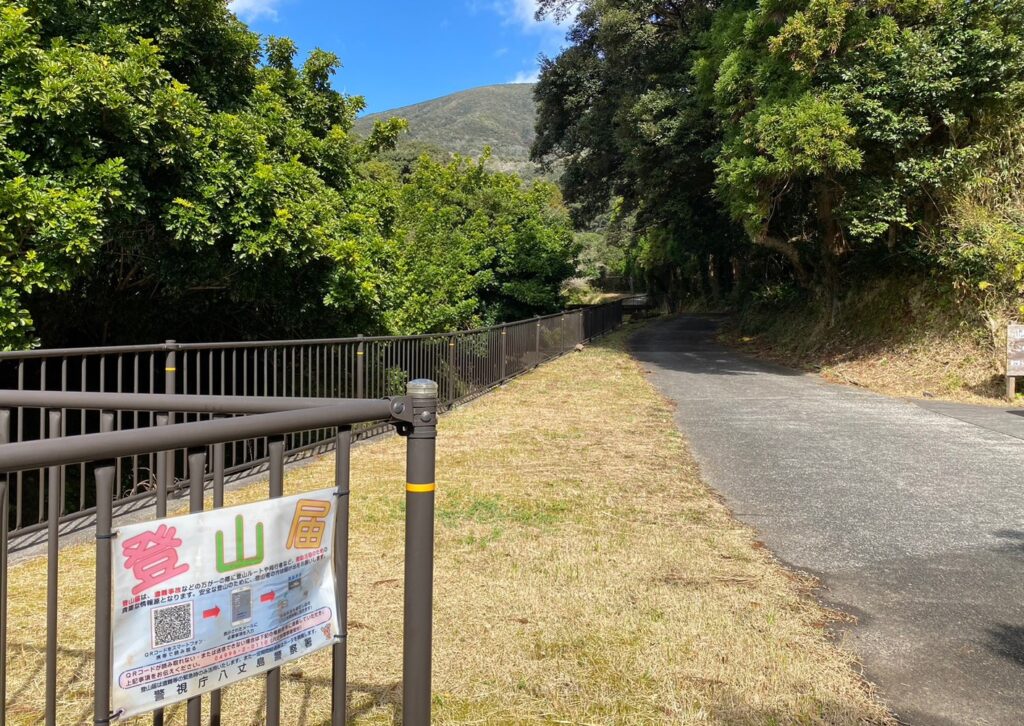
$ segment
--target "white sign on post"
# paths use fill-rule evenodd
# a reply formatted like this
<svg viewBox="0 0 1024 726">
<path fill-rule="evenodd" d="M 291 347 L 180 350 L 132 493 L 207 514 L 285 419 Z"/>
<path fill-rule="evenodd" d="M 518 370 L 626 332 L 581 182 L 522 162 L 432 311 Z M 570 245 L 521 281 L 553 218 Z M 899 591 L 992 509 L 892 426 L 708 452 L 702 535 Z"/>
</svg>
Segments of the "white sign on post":
<svg viewBox="0 0 1024 726">
<path fill-rule="evenodd" d="M 1012 324 L 1008 326 L 1007 335 L 1007 375 L 1015 377 L 1024 377 L 1024 325 Z"/>
<path fill-rule="evenodd" d="M 333 557 L 335 490 L 331 489 L 122 527 L 113 540 L 113 664 L 111 704 L 116 718 L 126 718 L 209 692 L 261 673 L 333 644 L 338 631 Z"/>
</svg>

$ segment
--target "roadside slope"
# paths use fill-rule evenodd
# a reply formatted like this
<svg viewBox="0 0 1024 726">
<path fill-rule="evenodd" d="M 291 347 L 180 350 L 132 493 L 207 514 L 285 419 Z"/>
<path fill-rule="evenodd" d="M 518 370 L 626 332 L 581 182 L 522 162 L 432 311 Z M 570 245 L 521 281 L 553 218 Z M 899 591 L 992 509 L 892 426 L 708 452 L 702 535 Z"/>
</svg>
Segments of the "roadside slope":
<svg viewBox="0 0 1024 726">
<path fill-rule="evenodd" d="M 698 470 L 673 422 L 671 406 L 646 382 L 619 335 L 547 365 L 442 418 L 439 437 L 434 676 L 434 723 L 539 723 L 881 723 L 888 717 L 856 672 L 852 659 L 833 645 L 822 628 L 831 615 L 806 594 L 809 583 L 783 570 L 701 481 Z M 349 689 L 354 723 L 394 723 L 400 701 L 400 660 L 404 441 L 393 437 L 353 451 Z M 91 581 L 91 547 L 76 547 L 61 555 L 61 579 L 69 587 L 61 601 L 61 724 L 85 722 L 90 707 Z M 45 562 L 39 558 L 12 572 L 11 695 L 17 708 L 13 723 L 36 722 L 42 694 L 39 682 L 41 615 L 32 604 Z M 285 723 L 323 723 L 329 707 L 330 663 L 323 653 L 283 668 Z M 225 692 L 226 723 L 258 721 L 263 681 L 255 679 Z M 329 485 L 334 466 L 329 457 L 287 475 L 286 494 Z M 265 496 L 265 484 L 230 494 L 228 504 Z M 173 708 L 170 723 L 182 723 L 183 709 Z"/>
</svg>

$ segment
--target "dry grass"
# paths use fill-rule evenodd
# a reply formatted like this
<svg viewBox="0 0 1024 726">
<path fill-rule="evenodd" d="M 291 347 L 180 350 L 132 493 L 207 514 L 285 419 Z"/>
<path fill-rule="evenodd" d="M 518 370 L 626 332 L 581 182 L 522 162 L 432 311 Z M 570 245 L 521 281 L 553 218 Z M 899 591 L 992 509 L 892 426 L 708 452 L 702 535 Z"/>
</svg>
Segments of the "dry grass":
<svg viewBox="0 0 1024 726">
<path fill-rule="evenodd" d="M 811 583 L 782 569 L 700 481 L 698 470 L 672 420 L 671 411 L 618 344 L 620 338 L 549 364 L 441 420 L 439 444 L 433 722 L 467 724 L 557 723 L 586 724 L 719 723 L 791 724 L 889 722 L 888 716 L 856 672 L 855 663 L 829 640 L 824 627 L 830 616 L 807 593 Z M 353 722 L 392 724 L 399 715 L 404 441 L 395 437 L 354 451 L 349 684 Z M 60 724 L 90 721 L 93 551 L 80 546 L 61 553 Z M 13 569 L 11 582 L 10 723 L 37 723 L 42 699 L 43 612 L 37 606 L 45 563 L 39 559 Z M 325 652 L 284 667 L 285 724 L 325 724 L 328 717 L 330 668 Z M 263 679 L 254 679 L 225 692 L 226 724 L 260 723 Z M 288 493 L 330 484 L 332 463 L 327 459 L 287 476 Z M 228 503 L 262 498 L 264 486 L 234 493 Z M 183 708 L 169 709 L 170 723 L 183 723 Z"/>
<path fill-rule="evenodd" d="M 976 336 L 932 334 L 910 341 L 881 341 L 875 344 L 836 350 L 797 353 L 782 346 L 775 346 L 762 339 L 739 336 L 722 336 L 725 342 L 748 354 L 817 373 L 830 382 L 861 387 L 894 397 L 930 398 L 1001 407 L 1006 405 L 1003 369 L 999 350 L 992 343 L 979 341 Z"/>
<path fill-rule="evenodd" d="M 834 318 L 821 308 L 820 301 L 794 300 L 787 303 L 750 305 L 727 322 L 721 340 L 748 353 L 793 367 L 819 373 L 831 382 L 854 385 L 897 397 L 932 398 L 998 406 L 1005 405 L 1005 325 L 1011 321 L 1010 305 L 995 298 L 983 300 L 976 295 L 954 292 L 949 284 L 939 279 L 922 280 L 895 276 L 852 287 L 844 297 Z"/>
</svg>

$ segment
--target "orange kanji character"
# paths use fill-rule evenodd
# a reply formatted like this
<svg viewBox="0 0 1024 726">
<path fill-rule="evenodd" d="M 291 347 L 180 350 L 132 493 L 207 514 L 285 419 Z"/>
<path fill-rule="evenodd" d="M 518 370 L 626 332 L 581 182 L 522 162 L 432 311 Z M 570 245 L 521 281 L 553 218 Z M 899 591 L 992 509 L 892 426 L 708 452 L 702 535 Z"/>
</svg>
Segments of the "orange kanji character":
<svg viewBox="0 0 1024 726">
<path fill-rule="evenodd" d="M 152 587 L 186 572 L 190 567 L 186 564 L 178 564 L 177 548 L 183 542 L 175 536 L 176 528 L 160 525 L 155 532 L 143 532 L 125 541 L 122 546 L 125 561 L 124 568 L 132 571 L 139 583 L 131 590 L 136 595 Z"/>
<path fill-rule="evenodd" d="M 324 518 L 329 512 L 331 508 L 331 503 L 323 500 L 299 500 L 297 503 L 289 536 L 286 545 L 287 549 L 314 549 L 320 547 L 326 528 Z"/>
</svg>

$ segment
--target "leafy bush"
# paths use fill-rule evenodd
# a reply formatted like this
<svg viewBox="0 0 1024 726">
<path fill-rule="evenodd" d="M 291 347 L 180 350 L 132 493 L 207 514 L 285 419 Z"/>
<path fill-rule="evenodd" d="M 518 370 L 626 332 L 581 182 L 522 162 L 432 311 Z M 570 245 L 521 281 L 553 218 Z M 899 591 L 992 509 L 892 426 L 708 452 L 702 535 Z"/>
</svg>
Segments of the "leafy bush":
<svg viewBox="0 0 1024 726">
<path fill-rule="evenodd" d="M 223 0 L 174 1 L 98 0 L 48 2 L 7 0 L 0 9 L 0 347 L 87 343 L 300 336 L 401 330 L 410 333 L 557 306 L 559 282 L 572 271 L 569 232 L 550 186 L 522 190 L 514 178 L 424 160 L 404 178 L 378 156 L 391 149 L 406 123 L 400 119 L 378 122 L 362 140 L 351 132 L 364 99 L 335 92 L 330 82 L 340 63 L 332 53 L 314 49 L 300 67 L 295 65 L 296 46 L 286 38 L 260 39 L 231 14 Z"/>
</svg>

